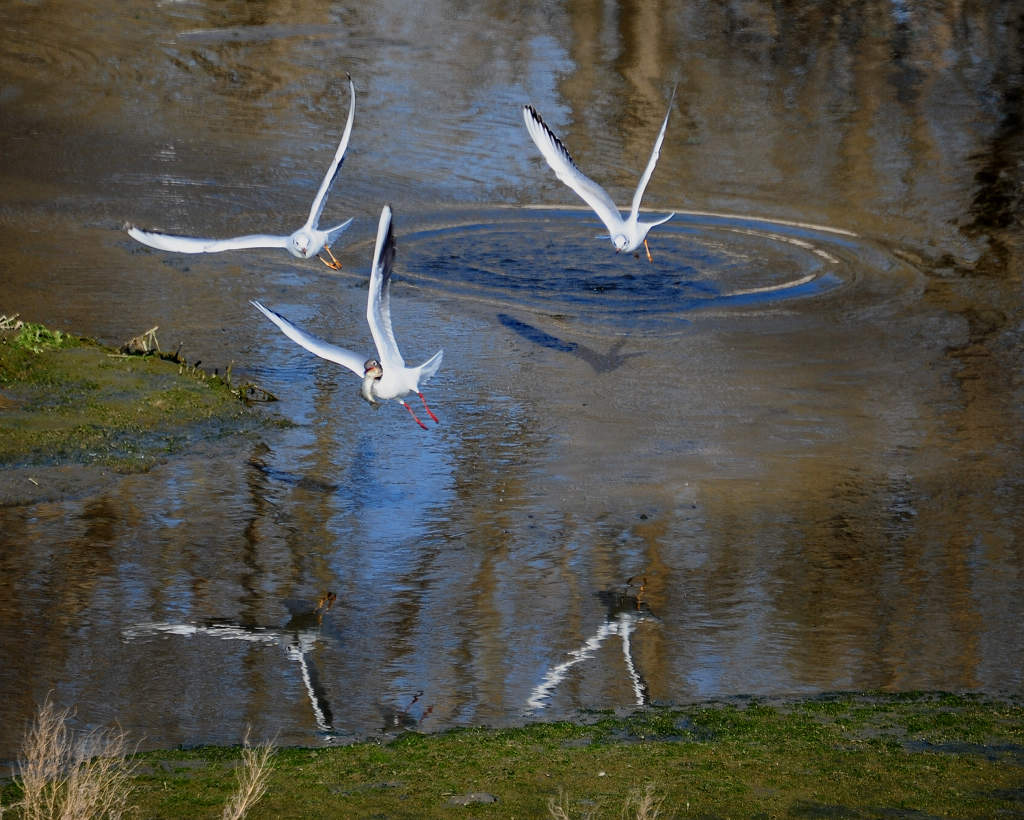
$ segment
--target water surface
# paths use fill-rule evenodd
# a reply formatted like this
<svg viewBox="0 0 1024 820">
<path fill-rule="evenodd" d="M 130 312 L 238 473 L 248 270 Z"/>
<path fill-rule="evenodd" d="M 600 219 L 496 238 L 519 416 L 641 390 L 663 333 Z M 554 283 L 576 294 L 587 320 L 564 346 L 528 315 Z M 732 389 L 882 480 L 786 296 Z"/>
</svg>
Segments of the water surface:
<svg viewBox="0 0 1024 820">
<path fill-rule="evenodd" d="M 71 466 L 5 467 L 0 483 L 40 482 L 27 499 L 0 509 L 0 758 L 13 759 L 26 720 L 49 691 L 87 727 L 117 720 L 146 746 L 240 741 L 247 725 L 283 743 L 332 743 L 400 729 L 510 723 L 655 702 L 846 689 L 949 689 L 1020 695 L 1024 683 L 1021 418 L 1021 14 L 1013 3 L 779 7 L 766 4 L 528 4 L 515 16 L 504 5 L 288 4 L 43 2 L 0 8 L 0 311 L 118 343 L 157 324 L 163 346 L 258 382 L 281 398 L 271 409 L 295 425 L 231 442 L 206 442 L 142 475 L 121 476 Z M 399 246 L 393 295 L 394 326 L 407 359 L 418 363 L 444 347 L 444 366 L 424 392 L 442 422 L 425 434 L 398 405 L 369 408 L 351 375 L 296 348 L 247 304 L 255 297 L 318 334 L 369 354 L 364 286 L 382 204 L 393 204 Z M 122 223 L 215 237 L 299 227 L 345 123 L 348 71 L 359 91 L 352 143 L 324 220 L 357 219 L 338 248 L 341 273 L 270 251 L 181 257 L 140 247 L 121 230 Z M 518 106 L 534 103 L 584 169 L 627 205 L 677 80 L 678 90 L 661 159 L 643 203 L 653 214 L 678 213 L 650 236 L 654 262 L 614 253 L 599 223 L 547 169 L 523 128 Z"/>
</svg>

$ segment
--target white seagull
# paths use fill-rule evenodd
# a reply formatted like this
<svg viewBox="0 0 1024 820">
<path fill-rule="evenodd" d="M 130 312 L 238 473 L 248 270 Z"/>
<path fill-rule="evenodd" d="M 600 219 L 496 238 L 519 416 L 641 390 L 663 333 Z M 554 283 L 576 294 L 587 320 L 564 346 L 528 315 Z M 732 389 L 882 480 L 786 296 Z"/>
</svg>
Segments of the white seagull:
<svg viewBox="0 0 1024 820">
<path fill-rule="evenodd" d="M 658 161 L 675 93 L 673 89 L 672 98 L 646 168 L 633 197 L 630 214 L 627 219 L 623 219 L 613 200 L 603 188 L 580 171 L 563 143 L 549 128 L 532 105 L 523 106 L 522 113 L 529 134 L 560 181 L 566 184 L 592 208 L 608 229 L 611 240 L 617 252 L 631 252 L 637 250 L 642 243 L 649 261 L 653 262 L 646 238 L 650 229 L 671 219 L 674 213 L 663 219 L 651 222 L 640 222 L 638 218 L 641 200 Z"/>
<path fill-rule="evenodd" d="M 419 382 L 433 377 L 441 363 L 444 351 L 440 351 L 418 367 L 406 367 L 394 336 L 390 311 L 390 279 L 396 250 L 391 218 L 391 207 L 385 204 L 380 217 L 368 292 L 366 316 L 379 358 L 364 360 L 359 354 L 328 343 L 307 333 L 280 315 L 254 300 L 250 302 L 277 326 L 287 336 L 302 347 L 320 357 L 344 366 L 362 378 L 361 396 L 371 404 L 390 399 L 398 400 L 409 412 L 420 427 L 428 429 L 403 398 L 410 393 L 417 393 L 431 419 L 438 421 L 419 389 Z"/>
<path fill-rule="evenodd" d="M 257 234 L 225 239 L 195 238 L 144 231 L 130 224 L 125 226 L 130 236 L 142 243 L 161 250 L 185 253 L 204 253 L 253 248 L 284 248 L 295 257 L 307 259 L 315 255 L 330 268 L 338 270 L 342 267 L 329 248 L 352 222 L 351 218 L 334 227 L 324 230 L 317 228 L 330 189 L 341 167 L 349 140 L 353 124 L 355 103 L 355 90 L 353 80 L 348 76 L 351 100 L 347 123 L 333 160 L 324 177 L 314 200 L 306 224 L 288 236 Z M 331 257 L 329 261 L 318 254 L 323 250 Z"/>
</svg>

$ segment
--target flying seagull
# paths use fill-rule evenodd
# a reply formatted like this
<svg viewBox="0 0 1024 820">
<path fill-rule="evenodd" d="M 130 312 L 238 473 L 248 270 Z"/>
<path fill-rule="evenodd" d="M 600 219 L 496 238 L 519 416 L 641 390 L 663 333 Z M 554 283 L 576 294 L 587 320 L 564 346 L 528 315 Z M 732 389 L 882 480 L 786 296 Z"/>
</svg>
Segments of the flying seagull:
<svg viewBox="0 0 1024 820">
<path fill-rule="evenodd" d="M 377 351 L 377 358 L 364 360 L 359 354 L 328 343 L 307 333 L 274 311 L 254 300 L 250 302 L 269 319 L 287 336 L 300 346 L 320 357 L 344 366 L 362 378 L 361 396 L 372 405 L 391 398 L 399 401 L 409 412 L 420 427 L 428 429 L 403 398 L 411 393 L 417 393 L 427 413 L 434 422 L 439 421 L 427 404 L 419 387 L 419 381 L 425 381 L 435 374 L 442 361 L 443 351 L 439 351 L 427 361 L 416 367 L 407 367 L 399 350 L 392 327 L 390 308 L 390 279 L 396 250 L 390 205 L 385 205 L 380 216 L 369 286 L 366 316 Z"/>
<path fill-rule="evenodd" d="M 352 222 L 351 218 L 334 227 L 324 230 L 317 228 L 330 189 L 341 167 L 348 144 L 353 124 L 355 103 L 355 85 L 348 76 L 351 100 L 346 126 L 333 160 L 324 177 L 314 200 L 306 224 L 288 236 L 257 234 L 225 239 L 195 238 L 144 231 L 130 224 L 125 226 L 130 236 L 144 244 L 162 250 L 186 253 L 204 253 L 253 248 L 284 248 L 295 257 L 307 259 L 315 255 L 330 268 L 339 270 L 341 265 L 329 248 Z M 319 256 L 325 250 L 330 259 Z"/>
<path fill-rule="evenodd" d="M 638 218 L 641 200 L 658 161 L 675 93 L 673 89 L 672 98 L 646 168 L 634 194 L 630 213 L 628 219 L 623 219 L 613 200 L 604 189 L 580 171 L 562 141 L 552 132 L 532 105 L 523 106 L 522 113 L 529 134 L 560 181 L 566 184 L 592 208 L 608 229 L 611 240 L 617 252 L 631 252 L 643 245 L 649 261 L 653 262 L 646 238 L 651 228 L 669 221 L 674 213 L 663 219 L 651 222 L 640 222 Z"/>
</svg>

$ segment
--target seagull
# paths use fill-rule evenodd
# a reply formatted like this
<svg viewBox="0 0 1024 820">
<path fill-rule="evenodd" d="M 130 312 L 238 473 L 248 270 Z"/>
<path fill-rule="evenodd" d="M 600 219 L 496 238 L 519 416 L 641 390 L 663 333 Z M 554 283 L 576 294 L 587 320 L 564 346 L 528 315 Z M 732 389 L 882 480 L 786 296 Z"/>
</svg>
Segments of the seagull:
<svg viewBox="0 0 1024 820">
<path fill-rule="evenodd" d="M 333 160 L 324 177 L 314 200 L 306 224 L 288 236 L 257 234 L 225 239 L 195 238 L 144 231 L 129 223 L 125 227 L 130 236 L 143 244 L 162 250 L 186 253 L 204 253 L 253 248 L 283 248 L 297 258 L 307 259 L 315 255 L 332 270 L 340 270 L 341 264 L 330 251 L 330 246 L 350 225 L 352 218 L 334 227 L 324 230 L 317 228 L 330 189 L 340 169 L 348 144 L 354 119 L 355 93 L 354 83 L 348 74 L 351 100 L 347 123 Z M 329 260 L 319 255 L 322 250 L 329 256 Z"/>
<path fill-rule="evenodd" d="M 433 377 L 441 363 L 443 354 L 441 350 L 418 367 L 407 367 L 399 350 L 392 327 L 390 308 L 390 280 L 394 258 L 396 253 L 390 206 L 385 204 L 381 212 L 369 285 L 366 316 L 377 351 L 377 358 L 364 360 L 359 354 L 328 343 L 307 333 L 276 312 L 251 299 L 251 304 L 266 316 L 287 336 L 300 346 L 320 357 L 344 366 L 362 378 L 361 396 L 372 405 L 391 398 L 399 401 L 421 428 L 428 429 L 403 398 L 411 393 L 417 393 L 427 413 L 434 422 L 438 421 L 419 389 L 419 382 Z"/>
<path fill-rule="evenodd" d="M 653 262 L 646 238 L 650 229 L 671 219 L 674 213 L 663 219 L 651 222 L 639 222 L 638 217 L 641 200 L 659 158 L 672 104 L 676 93 L 673 89 L 672 98 L 646 168 L 634 194 L 629 218 L 623 220 L 614 202 L 604 189 L 580 171 L 562 141 L 552 132 L 532 105 L 523 106 L 522 113 L 529 134 L 560 181 L 566 184 L 592 208 L 608 229 L 611 240 L 617 252 L 633 252 L 643 244 L 648 260 Z"/>
</svg>

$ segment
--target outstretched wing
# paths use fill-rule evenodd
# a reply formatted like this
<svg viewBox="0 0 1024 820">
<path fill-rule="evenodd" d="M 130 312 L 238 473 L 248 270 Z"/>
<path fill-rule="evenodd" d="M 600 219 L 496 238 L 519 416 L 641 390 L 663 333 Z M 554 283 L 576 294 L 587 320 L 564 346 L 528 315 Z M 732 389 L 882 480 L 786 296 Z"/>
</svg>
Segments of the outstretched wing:
<svg viewBox="0 0 1024 820">
<path fill-rule="evenodd" d="M 161 250 L 185 253 L 205 253 L 254 248 L 286 248 L 289 237 L 268 235 L 249 235 L 225 239 L 213 239 L 189 237 L 145 231 L 129 225 L 126 230 L 130 236 L 143 244 Z"/>
<path fill-rule="evenodd" d="M 355 100 L 355 89 L 351 76 L 347 74 L 350 88 L 350 108 L 345 129 L 333 160 L 322 181 L 312 205 L 307 223 L 308 228 L 317 228 L 330 189 L 342 165 L 349 141 L 354 120 Z"/>
<path fill-rule="evenodd" d="M 677 88 L 674 88 L 660 131 L 655 143 L 647 166 L 634 194 L 631 209 L 631 218 L 635 220 L 637 218 L 642 198 L 659 158 L 662 145 L 665 135 L 669 117 L 676 93 Z"/>
<path fill-rule="evenodd" d="M 556 173 L 557 178 L 578 194 L 595 212 L 608 229 L 612 236 L 621 232 L 623 221 L 615 204 L 605 190 L 579 170 L 564 145 L 545 123 L 532 105 L 524 105 L 523 116 L 528 132 L 549 165 Z"/>
<path fill-rule="evenodd" d="M 399 351 L 392 327 L 390 308 L 390 279 L 396 251 L 392 220 L 392 213 L 389 205 L 385 205 L 382 210 L 379 222 L 369 286 L 367 305 L 367 320 L 378 352 L 380 363 L 386 372 L 389 367 L 404 367 L 405 363 Z"/>
<path fill-rule="evenodd" d="M 356 353 L 328 343 L 304 331 L 274 311 L 267 308 L 257 301 L 251 300 L 251 304 L 261 312 L 269 319 L 287 336 L 297 344 L 319 357 L 339 364 L 354 372 L 359 377 L 364 376 L 364 358 Z"/>
</svg>

